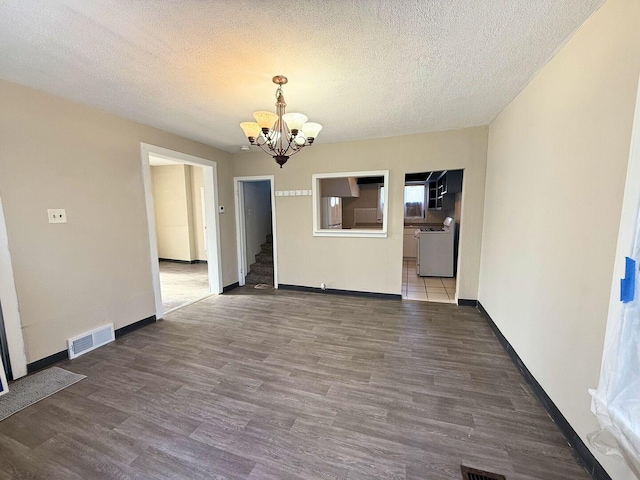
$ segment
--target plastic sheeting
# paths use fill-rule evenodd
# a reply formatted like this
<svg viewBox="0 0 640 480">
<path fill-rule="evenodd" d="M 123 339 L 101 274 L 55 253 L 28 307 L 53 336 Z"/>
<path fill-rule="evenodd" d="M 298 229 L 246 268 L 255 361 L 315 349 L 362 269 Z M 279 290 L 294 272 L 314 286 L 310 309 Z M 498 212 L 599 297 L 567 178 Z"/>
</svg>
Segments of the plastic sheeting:
<svg viewBox="0 0 640 480">
<path fill-rule="evenodd" d="M 635 262 L 635 290 L 633 299 L 625 298 L 618 315 L 608 321 L 600 380 L 597 390 L 590 390 L 592 397 L 592 410 L 599 420 L 601 429 L 588 435 L 589 442 L 600 451 L 610 455 L 619 455 L 624 457 L 636 476 L 640 477 L 640 274 L 637 269 L 640 264 L 640 221 L 636 219 L 635 240 L 631 257 Z M 621 280 L 621 293 L 629 289 L 628 280 Z"/>
</svg>

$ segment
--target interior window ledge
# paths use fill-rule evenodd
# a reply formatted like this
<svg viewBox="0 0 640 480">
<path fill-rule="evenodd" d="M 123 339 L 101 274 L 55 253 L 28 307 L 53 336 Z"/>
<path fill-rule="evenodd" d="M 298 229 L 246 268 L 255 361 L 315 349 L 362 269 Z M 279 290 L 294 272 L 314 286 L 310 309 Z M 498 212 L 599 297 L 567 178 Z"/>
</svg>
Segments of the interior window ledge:
<svg viewBox="0 0 640 480">
<path fill-rule="evenodd" d="M 368 237 L 387 238 L 387 232 L 385 231 L 373 229 L 338 229 L 334 230 L 330 229 L 322 229 L 320 230 L 315 230 L 312 236 L 325 237 Z"/>
</svg>

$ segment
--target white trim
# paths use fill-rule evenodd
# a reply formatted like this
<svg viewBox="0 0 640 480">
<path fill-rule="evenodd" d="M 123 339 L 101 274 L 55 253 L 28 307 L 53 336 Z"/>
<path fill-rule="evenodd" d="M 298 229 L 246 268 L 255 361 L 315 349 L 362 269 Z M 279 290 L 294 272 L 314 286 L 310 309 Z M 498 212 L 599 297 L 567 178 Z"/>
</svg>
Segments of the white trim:
<svg viewBox="0 0 640 480">
<path fill-rule="evenodd" d="M 342 172 L 314 174 L 312 176 L 313 236 L 324 237 L 369 237 L 386 238 L 388 227 L 389 179 L 389 170 L 379 170 L 376 171 Z M 382 229 L 320 229 L 320 197 L 318 196 L 319 186 L 319 180 L 327 178 L 356 177 L 374 177 L 377 176 L 384 176 L 384 200 Z"/>
<path fill-rule="evenodd" d="M 148 231 L 150 248 L 150 260 L 153 290 L 156 315 L 156 318 L 162 318 L 162 302 L 160 281 L 156 231 L 155 226 L 155 217 L 149 158 L 148 154 L 141 143 L 141 155 L 143 182 L 144 189 Z"/>
<path fill-rule="evenodd" d="M 207 242 L 207 256 L 210 290 L 211 294 L 222 294 L 223 288 L 220 231 L 220 226 L 218 208 L 219 204 L 218 193 L 217 164 L 211 161 L 212 166 L 208 167 L 204 164 L 198 165 L 203 167 L 203 176 L 205 192 L 205 210 L 206 224 L 208 229 Z"/>
<path fill-rule="evenodd" d="M 457 228 L 456 234 L 458 238 L 457 250 L 458 254 L 457 259 L 457 263 L 455 268 L 456 280 L 456 285 L 454 298 L 456 306 L 458 304 L 461 280 L 461 270 L 463 255 L 463 239 L 465 238 L 463 235 L 464 227 L 463 220 L 465 216 L 465 201 L 467 176 L 466 173 L 466 168 L 462 168 L 458 169 L 450 169 L 453 170 L 462 170 L 462 182 L 460 200 L 460 215 L 459 224 Z M 454 206 L 454 212 L 455 210 L 455 204 Z"/>
<path fill-rule="evenodd" d="M 149 154 L 162 158 L 185 164 L 202 167 L 205 193 L 205 217 L 208 230 L 207 241 L 209 288 L 212 294 L 222 293 L 222 273 L 218 207 L 218 196 L 217 163 L 213 161 L 174 151 L 145 143 L 141 143 L 141 160 L 147 217 L 147 224 L 149 236 L 151 270 L 155 301 L 156 318 L 162 318 L 163 314 L 159 272 L 159 266 L 151 177 Z"/>
<path fill-rule="evenodd" d="M 1 198 L 0 201 L 0 301 L 2 308 L 8 347 L 13 377 L 15 379 L 25 376 L 27 373 L 27 363 L 18 301 L 13 272 L 12 262 L 8 242 L 8 236 L 6 228 L 4 213 Z"/>
<path fill-rule="evenodd" d="M 247 271 L 246 246 L 246 232 L 244 215 L 239 212 L 244 212 L 244 186 L 243 182 L 234 180 L 234 200 L 236 227 L 237 260 L 238 272 L 238 280 L 239 286 L 244 286 Z"/>
<path fill-rule="evenodd" d="M 245 280 L 247 268 L 246 247 L 246 235 L 244 209 L 243 182 L 270 181 L 272 224 L 273 252 L 274 278 L 274 288 L 278 288 L 279 283 L 278 276 L 277 230 L 275 194 L 275 179 L 274 175 L 264 175 L 262 176 L 252 176 L 234 177 L 234 199 L 236 215 L 236 243 L 238 263 L 238 281 L 240 286 L 245 285 Z"/>
<path fill-rule="evenodd" d="M 205 214 L 206 208 L 205 191 L 204 186 L 200 188 L 200 199 L 201 215 L 201 219 L 203 227 L 202 231 L 203 237 L 204 247 L 205 255 L 208 249 L 207 241 L 208 243 L 207 236 L 206 216 Z"/>
</svg>

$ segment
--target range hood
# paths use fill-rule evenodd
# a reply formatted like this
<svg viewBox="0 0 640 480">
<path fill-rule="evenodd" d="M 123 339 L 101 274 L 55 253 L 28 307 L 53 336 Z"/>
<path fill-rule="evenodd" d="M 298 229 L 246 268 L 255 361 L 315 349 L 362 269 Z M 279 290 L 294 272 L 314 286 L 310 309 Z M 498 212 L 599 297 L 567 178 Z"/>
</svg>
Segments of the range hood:
<svg viewBox="0 0 640 480">
<path fill-rule="evenodd" d="M 320 180 L 320 197 L 360 197 L 360 189 L 357 177 L 340 177 L 338 178 L 325 178 Z"/>
</svg>

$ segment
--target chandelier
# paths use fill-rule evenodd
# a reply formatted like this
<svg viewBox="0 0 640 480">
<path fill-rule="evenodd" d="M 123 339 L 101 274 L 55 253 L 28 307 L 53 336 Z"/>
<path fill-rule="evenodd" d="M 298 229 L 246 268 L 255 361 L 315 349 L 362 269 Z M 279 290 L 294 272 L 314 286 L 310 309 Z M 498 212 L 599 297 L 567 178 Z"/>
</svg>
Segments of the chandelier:
<svg viewBox="0 0 640 480">
<path fill-rule="evenodd" d="M 303 147 L 312 145 L 322 127 L 319 123 L 307 122 L 308 117 L 300 113 L 285 113 L 286 105 L 281 87 L 289 81 L 285 76 L 277 75 L 272 80 L 278 87 L 275 94 L 276 100 L 276 113 L 265 111 L 258 111 L 253 113 L 256 122 L 243 122 L 239 124 L 251 144 L 259 147 L 266 153 L 272 156 L 281 168 L 288 160 L 292 156 L 299 152 Z"/>
</svg>

